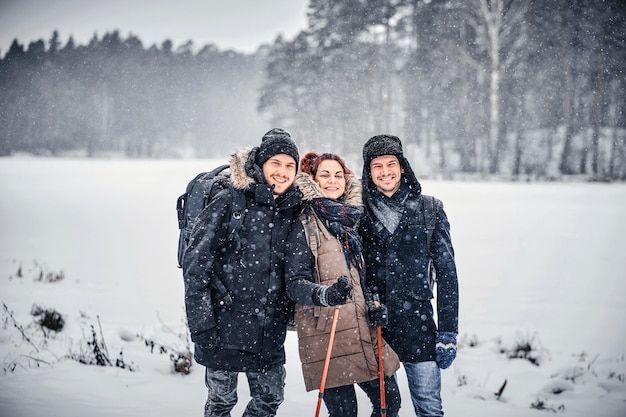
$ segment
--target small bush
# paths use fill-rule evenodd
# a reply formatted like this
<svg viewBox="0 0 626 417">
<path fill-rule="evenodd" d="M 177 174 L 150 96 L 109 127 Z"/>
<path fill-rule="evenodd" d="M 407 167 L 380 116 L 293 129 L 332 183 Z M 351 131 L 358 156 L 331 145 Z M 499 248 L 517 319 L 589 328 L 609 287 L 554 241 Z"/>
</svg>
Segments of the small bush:
<svg viewBox="0 0 626 417">
<path fill-rule="evenodd" d="M 39 263 L 35 260 L 33 263 L 32 267 L 24 269 L 22 264 L 19 265 L 14 277 L 21 279 L 28 275 L 28 276 L 32 276 L 35 282 L 56 283 L 64 280 L 65 276 L 63 270 L 57 271 L 59 272 L 49 270 L 47 266 Z M 12 279 L 13 275 L 8 278 Z"/>
<path fill-rule="evenodd" d="M 127 369 L 132 372 L 136 370 L 135 364 L 131 363 L 129 364 L 124 361 L 123 354 L 123 350 L 121 349 L 119 353 L 119 357 L 116 360 L 115 366 L 122 369 Z"/>
<path fill-rule="evenodd" d="M 501 353 L 505 354 L 510 359 L 524 359 L 536 366 L 540 365 L 542 360 L 542 356 L 544 352 L 535 334 L 532 336 L 523 336 L 518 338 L 512 348 L 501 348 Z"/>
<path fill-rule="evenodd" d="M 121 349 L 119 355 L 114 364 L 111 360 L 100 328 L 100 338 L 98 338 L 94 325 L 90 325 L 91 333 L 90 338 L 85 337 L 86 344 L 86 348 L 81 347 L 81 351 L 78 353 L 73 353 L 69 355 L 70 359 L 75 360 L 82 364 L 100 366 L 113 366 L 131 371 L 135 371 L 136 369 L 134 364 L 125 362 L 123 356 L 123 352 Z"/>
<path fill-rule="evenodd" d="M 42 270 L 36 280 L 37 281 L 39 282 L 54 283 L 61 281 L 65 278 L 64 273 L 62 270 L 57 273 L 58 272 L 45 272 Z"/>
<path fill-rule="evenodd" d="M 33 305 L 31 309 L 31 315 L 38 317 L 37 323 L 41 326 L 48 329 L 52 330 L 56 332 L 60 332 L 64 327 L 65 321 L 60 313 L 53 309 L 45 309 L 37 305 Z"/>
<path fill-rule="evenodd" d="M 478 337 L 474 334 L 470 336 L 470 335 L 465 334 L 459 339 L 458 344 L 459 349 L 466 347 L 474 348 L 475 347 L 479 346 L 480 343 Z"/>
<path fill-rule="evenodd" d="M 71 358 L 79 362 L 87 365 L 106 366 L 112 366 L 112 362 L 111 362 L 103 339 L 98 339 L 94 326 L 91 324 L 91 335 L 90 339 L 85 338 L 87 347 L 86 351 L 81 349 L 80 353 L 71 355 Z"/>
<path fill-rule="evenodd" d="M 547 400 L 538 399 L 530 405 L 530 408 L 533 409 L 539 410 L 550 411 L 554 413 L 561 412 L 565 411 L 565 406 L 562 404 L 556 407 L 548 404 Z"/>
<path fill-rule="evenodd" d="M 186 347 L 182 351 L 162 344 L 149 339 L 143 338 L 145 345 L 149 348 L 151 353 L 155 353 L 155 348 L 158 354 L 168 354 L 173 366 L 172 371 L 174 373 L 181 373 L 185 375 L 189 374 L 193 362 L 192 360 L 193 356 L 187 343 Z"/>
<path fill-rule="evenodd" d="M 191 372 L 192 360 L 192 353 L 188 350 L 184 352 L 178 352 L 170 354 L 170 359 L 173 363 L 173 369 L 175 373 L 181 373 L 187 376 Z"/>
</svg>

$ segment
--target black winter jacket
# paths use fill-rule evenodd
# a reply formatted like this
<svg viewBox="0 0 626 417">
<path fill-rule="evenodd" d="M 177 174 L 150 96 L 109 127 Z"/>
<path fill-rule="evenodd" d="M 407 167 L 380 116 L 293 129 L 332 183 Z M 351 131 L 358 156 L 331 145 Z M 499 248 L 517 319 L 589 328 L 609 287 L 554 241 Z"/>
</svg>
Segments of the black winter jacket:
<svg viewBox="0 0 626 417">
<path fill-rule="evenodd" d="M 264 183 L 256 166 L 255 173 L 250 172 L 250 161 L 254 161 L 255 148 L 234 154 L 230 163 L 232 186 L 219 192 L 199 215 L 183 258 L 183 273 L 185 285 L 185 300 L 188 324 L 195 347 L 195 360 L 210 369 L 233 371 L 261 371 L 285 363 L 284 344 L 289 313 L 294 304 L 286 298 L 285 282 L 310 279 L 313 260 L 298 216 L 302 195 L 297 188 L 292 188 L 274 200 L 270 186 Z M 244 193 L 246 202 L 246 211 L 237 239 L 226 239 L 228 220 L 230 213 L 231 192 Z M 223 293 L 218 290 L 216 276 L 232 298 L 231 305 L 224 301 Z M 210 335 L 218 335 L 217 346 L 207 346 L 209 340 L 216 344 Z M 310 302 L 312 289 L 301 296 Z"/>
<path fill-rule="evenodd" d="M 366 268 L 366 281 L 369 288 L 375 288 L 389 311 L 389 325 L 384 332 L 385 338 L 403 362 L 417 362 L 435 360 L 435 339 L 438 331 L 458 333 L 458 283 L 449 223 L 441 202 L 437 200 L 437 218 L 429 249 L 427 242 L 426 223 L 421 202 L 421 186 L 404 158 L 399 158 L 404 170 L 403 178 L 409 193 L 400 222 L 393 235 L 386 229 L 371 209 L 372 198 L 380 198 L 367 169 L 363 173 L 365 212 L 361 219 L 359 233 L 362 239 Z M 436 298 L 438 325 L 435 325 L 432 302 L 433 294 L 429 272 L 431 259 L 436 273 Z"/>
</svg>

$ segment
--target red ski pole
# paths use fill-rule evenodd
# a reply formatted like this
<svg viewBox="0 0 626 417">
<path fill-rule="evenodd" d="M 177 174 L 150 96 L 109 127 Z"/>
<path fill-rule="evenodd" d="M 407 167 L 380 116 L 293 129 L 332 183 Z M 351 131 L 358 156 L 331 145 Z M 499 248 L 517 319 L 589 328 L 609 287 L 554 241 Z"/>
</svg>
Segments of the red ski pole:
<svg viewBox="0 0 626 417">
<path fill-rule="evenodd" d="M 324 392 L 326 378 L 327 376 L 332 349 L 336 327 L 338 319 L 339 311 L 339 306 L 335 307 L 329 341 L 327 350 L 323 372 L 319 391 L 316 412 L 315 417 L 319 417 L 320 410 Z"/>
<path fill-rule="evenodd" d="M 386 417 L 387 414 L 386 411 L 385 386 L 384 381 L 383 356 L 382 335 L 381 326 L 376 326 L 377 334 L 378 357 L 379 375 L 379 386 L 380 390 L 381 412 L 381 416 Z M 374 305 L 379 308 L 380 304 L 377 294 L 375 295 Z"/>
<path fill-rule="evenodd" d="M 377 337 L 378 351 L 379 373 L 380 396 L 381 400 L 381 416 L 386 417 L 387 413 L 386 412 L 385 387 L 384 380 L 383 359 L 382 350 L 382 344 L 381 327 L 377 325 Z"/>
</svg>

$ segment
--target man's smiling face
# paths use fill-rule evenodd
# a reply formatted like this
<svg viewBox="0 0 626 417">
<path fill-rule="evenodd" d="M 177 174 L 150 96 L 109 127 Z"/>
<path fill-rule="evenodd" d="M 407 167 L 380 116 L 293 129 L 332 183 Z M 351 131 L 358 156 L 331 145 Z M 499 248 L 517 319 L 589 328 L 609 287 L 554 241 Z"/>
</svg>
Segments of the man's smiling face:
<svg viewBox="0 0 626 417">
<path fill-rule="evenodd" d="M 267 183 L 274 186 L 273 193 L 275 197 L 282 194 L 293 184 L 297 170 L 296 162 L 293 157 L 285 154 L 276 154 L 269 158 L 263 165 L 262 169 L 264 177 Z"/>
<path fill-rule="evenodd" d="M 397 157 L 393 155 L 383 155 L 373 159 L 370 163 L 370 171 L 372 180 L 374 184 L 380 192 L 388 197 L 390 197 L 399 189 L 401 181 L 402 171 L 401 165 Z"/>
</svg>

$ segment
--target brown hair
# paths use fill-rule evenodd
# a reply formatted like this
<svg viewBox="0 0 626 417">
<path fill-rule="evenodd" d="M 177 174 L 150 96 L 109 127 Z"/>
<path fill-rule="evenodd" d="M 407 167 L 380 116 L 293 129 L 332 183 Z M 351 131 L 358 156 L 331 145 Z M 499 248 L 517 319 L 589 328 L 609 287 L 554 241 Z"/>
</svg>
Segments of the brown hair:
<svg viewBox="0 0 626 417">
<path fill-rule="evenodd" d="M 335 154 L 327 153 L 318 154 L 312 150 L 305 155 L 300 162 L 300 171 L 308 174 L 315 177 L 320 164 L 325 160 L 333 160 L 339 163 L 343 170 L 344 174 L 354 174 L 347 166 L 344 160 L 339 156 Z"/>
</svg>

